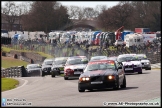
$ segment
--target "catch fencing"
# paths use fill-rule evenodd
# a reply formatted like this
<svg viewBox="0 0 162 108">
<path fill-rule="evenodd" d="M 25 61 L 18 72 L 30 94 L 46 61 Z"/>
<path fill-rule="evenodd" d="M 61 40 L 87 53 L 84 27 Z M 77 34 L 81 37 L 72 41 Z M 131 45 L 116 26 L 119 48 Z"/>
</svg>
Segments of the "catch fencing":
<svg viewBox="0 0 162 108">
<path fill-rule="evenodd" d="M 113 56 L 117 56 L 121 54 L 135 53 L 138 54 L 146 54 L 146 56 L 150 59 L 151 63 L 160 63 L 161 61 L 161 40 L 156 40 L 155 42 L 146 44 L 139 46 L 135 46 L 127 48 L 128 47 L 122 46 L 118 46 L 118 47 L 111 45 L 100 46 L 88 45 L 86 41 L 82 43 L 73 42 L 71 43 L 61 43 L 58 41 L 53 42 L 41 40 L 28 40 L 26 41 L 15 43 L 10 44 L 12 45 L 4 45 L 7 47 L 17 50 L 24 50 L 36 52 L 42 52 L 50 55 L 54 57 L 63 57 L 76 56 L 78 55 L 83 56 L 87 56 L 89 60 L 92 56 L 97 56 L 104 55 L 109 57 Z M 27 57 L 26 59 L 28 59 Z"/>
</svg>

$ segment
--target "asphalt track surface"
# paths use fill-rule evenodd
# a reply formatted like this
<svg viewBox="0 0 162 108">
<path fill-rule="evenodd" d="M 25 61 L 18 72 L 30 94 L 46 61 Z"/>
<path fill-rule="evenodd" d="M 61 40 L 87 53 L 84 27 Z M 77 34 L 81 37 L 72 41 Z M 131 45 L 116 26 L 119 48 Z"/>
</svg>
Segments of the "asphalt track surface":
<svg viewBox="0 0 162 108">
<path fill-rule="evenodd" d="M 98 90 L 90 91 L 86 90 L 85 92 L 81 93 L 78 92 L 78 79 L 64 80 L 64 78 L 59 76 L 55 77 L 56 78 L 51 78 L 51 76 L 39 77 L 29 77 L 15 78 L 20 81 L 20 85 L 16 88 L 12 90 L 2 92 L 2 98 L 12 98 L 10 99 L 16 98 L 20 99 L 24 98 L 27 102 L 32 102 L 32 106 L 103 106 L 103 102 L 138 102 L 155 98 L 161 98 L 161 91 L 160 82 L 161 82 L 160 78 L 161 70 L 157 69 L 153 69 L 155 70 L 151 70 L 143 71 L 143 74 L 137 74 L 139 73 L 131 74 L 127 74 L 126 76 L 127 88 L 125 89 L 121 89 L 117 90 L 109 89 Z"/>
</svg>

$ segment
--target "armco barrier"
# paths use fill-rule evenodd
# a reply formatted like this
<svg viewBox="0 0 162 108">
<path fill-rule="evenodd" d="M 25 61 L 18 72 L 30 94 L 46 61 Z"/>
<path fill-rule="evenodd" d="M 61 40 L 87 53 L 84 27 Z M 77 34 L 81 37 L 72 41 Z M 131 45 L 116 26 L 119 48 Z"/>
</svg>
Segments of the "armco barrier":
<svg viewBox="0 0 162 108">
<path fill-rule="evenodd" d="M 1 70 L 1 77 L 27 77 L 27 72 L 24 66 L 19 66 L 15 67 L 12 67 L 4 69 Z"/>
</svg>

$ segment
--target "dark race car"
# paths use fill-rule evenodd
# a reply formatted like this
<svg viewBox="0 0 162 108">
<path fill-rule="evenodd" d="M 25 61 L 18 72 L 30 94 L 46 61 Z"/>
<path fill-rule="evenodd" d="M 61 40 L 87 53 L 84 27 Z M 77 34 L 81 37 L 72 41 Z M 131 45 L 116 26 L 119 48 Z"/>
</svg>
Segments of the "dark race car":
<svg viewBox="0 0 162 108">
<path fill-rule="evenodd" d="M 118 62 L 117 61 L 109 60 L 101 60 L 97 61 L 89 62 L 85 69 L 83 74 L 80 75 L 78 83 L 78 91 L 80 92 L 84 92 L 87 88 L 88 90 L 99 89 L 108 88 L 119 89 L 119 85 L 122 88 L 126 88 L 126 78 L 122 65 L 118 64 Z"/>
<path fill-rule="evenodd" d="M 66 62 L 68 58 L 69 57 L 58 57 L 54 59 L 51 69 L 51 77 L 55 77 L 55 75 L 65 74 L 64 73 L 64 67 Z"/>
<path fill-rule="evenodd" d="M 51 75 L 51 70 L 52 64 L 54 60 L 52 59 L 45 59 L 43 63 L 42 64 L 42 76 L 49 75 Z"/>
<path fill-rule="evenodd" d="M 41 66 L 38 64 L 28 64 L 26 68 L 27 74 L 28 77 L 33 76 L 40 76 L 41 74 Z"/>
</svg>

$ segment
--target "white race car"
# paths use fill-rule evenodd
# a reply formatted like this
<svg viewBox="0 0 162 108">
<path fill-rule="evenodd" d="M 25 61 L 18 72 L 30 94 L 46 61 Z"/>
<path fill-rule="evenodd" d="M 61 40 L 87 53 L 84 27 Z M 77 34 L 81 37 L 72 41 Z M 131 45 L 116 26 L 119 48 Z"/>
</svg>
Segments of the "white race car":
<svg viewBox="0 0 162 108">
<path fill-rule="evenodd" d="M 136 55 L 119 55 L 117 59 L 117 60 L 120 64 L 121 62 L 124 67 L 125 73 L 133 73 L 138 72 L 138 74 L 142 74 L 142 66 L 141 62 Z"/>
<path fill-rule="evenodd" d="M 75 78 L 78 77 L 79 79 L 79 77 L 83 72 L 88 62 L 88 60 L 86 56 L 72 56 L 74 57 L 70 57 L 68 58 L 64 68 L 64 79 L 67 80 L 71 77 L 71 78 Z"/>
<path fill-rule="evenodd" d="M 136 55 L 141 62 L 142 66 L 143 69 L 147 70 L 151 70 L 151 65 L 150 61 L 145 54 L 138 54 Z"/>
</svg>

